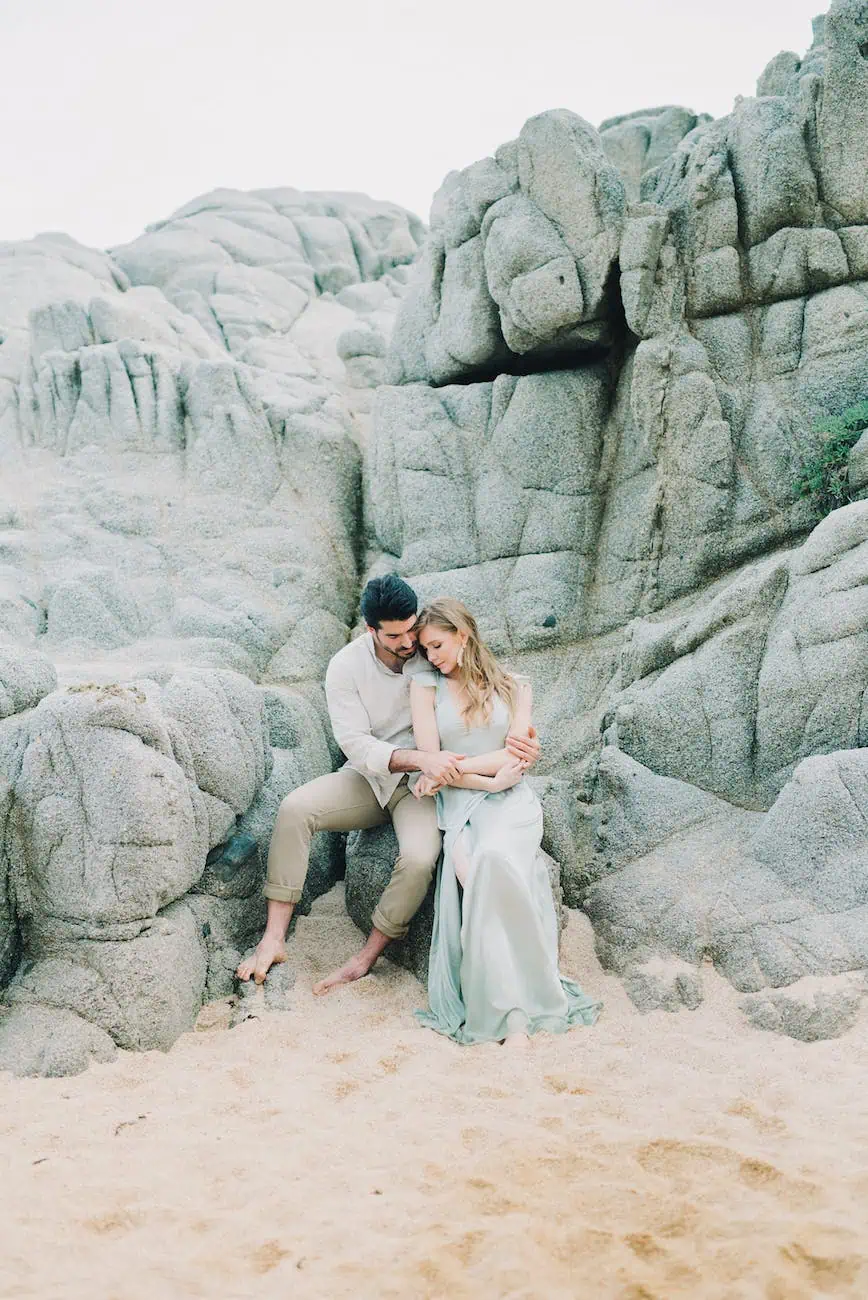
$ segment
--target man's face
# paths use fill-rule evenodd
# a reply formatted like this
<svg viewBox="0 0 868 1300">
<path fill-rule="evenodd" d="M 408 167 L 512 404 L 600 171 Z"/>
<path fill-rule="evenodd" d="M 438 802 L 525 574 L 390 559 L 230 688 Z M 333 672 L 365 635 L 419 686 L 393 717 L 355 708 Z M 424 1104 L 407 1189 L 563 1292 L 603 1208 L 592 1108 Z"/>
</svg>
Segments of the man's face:
<svg viewBox="0 0 868 1300">
<path fill-rule="evenodd" d="M 417 615 L 403 620 L 384 620 L 378 629 L 368 627 L 375 641 L 382 651 L 399 660 L 408 660 L 416 653 L 417 641 L 416 627 Z"/>
</svg>

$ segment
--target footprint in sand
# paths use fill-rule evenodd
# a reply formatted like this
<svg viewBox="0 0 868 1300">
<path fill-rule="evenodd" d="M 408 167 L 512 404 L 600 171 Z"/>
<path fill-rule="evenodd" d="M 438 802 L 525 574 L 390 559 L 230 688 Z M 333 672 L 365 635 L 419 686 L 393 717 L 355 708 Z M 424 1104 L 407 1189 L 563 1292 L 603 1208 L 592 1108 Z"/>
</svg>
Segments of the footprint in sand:
<svg viewBox="0 0 868 1300">
<path fill-rule="evenodd" d="M 729 1147 L 708 1143 L 685 1142 L 674 1139 L 658 1139 L 638 1149 L 636 1158 L 646 1172 L 669 1178 L 680 1191 L 700 1183 L 709 1187 L 709 1176 L 715 1173 L 731 1177 L 750 1190 L 769 1193 L 794 1208 L 803 1208 L 815 1202 L 818 1191 L 816 1185 L 807 1180 L 791 1178 L 772 1164 L 754 1157 L 746 1157 Z"/>
<path fill-rule="evenodd" d="M 652 1260 L 659 1259 L 667 1254 L 666 1250 L 662 1247 L 650 1233 L 644 1232 L 626 1234 L 625 1241 L 632 1251 L 640 1258 L 644 1260 Z"/>
<path fill-rule="evenodd" d="M 396 1074 L 401 1065 L 416 1054 L 407 1046 L 399 1044 L 391 1055 L 380 1058 L 378 1064 L 385 1074 Z"/>
<path fill-rule="evenodd" d="M 745 1098 L 738 1098 L 726 1107 L 725 1114 L 745 1119 L 751 1122 L 759 1133 L 781 1135 L 787 1132 L 787 1125 L 776 1116 L 766 1114 Z"/>
<path fill-rule="evenodd" d="M 486 1234 L 479 1230 L 464 1231 L 456 1241 L 448 1242 L 445 1248 L 446 1252 L 455 1256 L 460 1264 L 464 1267 L 468 1267 L 474 1263 L 474 1257 L 478 1255 L 480 1248 L 486 1239 Z"/>
<path fill-rule="evenodd" d="M 813 1294 L 841 1294 L 839 1288 L 845 1286 L 850 1289 L 860 1276 L 868 1282 L 868 1262 L 863 1255 L 852 1253 L 829 1253 L 830 1243 L 813 1243 L 809 1246 L 799 1241 L 794 1241 L 781 1249 L 781 1254 L 811 1286 Z M 858 1290 L 858 1295 L 865 1295 L 867 1290 L 863 1287 Z"/>
<path fill-rule="evenodd" d="M 84 1220 L 82 1226 L 94 1233 L 104 1235 L 129 1231 L 137 1226 L 141 1217 L 125 1210 L 117 1210 L 103 1215 Z"/>
<path fill-rule="evenodd" d="M 466 1127 L 461 1130 L 461 1138 L 463 1146 L 470 1151 L 478 1150 L 480 1146 L 484 1145 L 486 1141 L 487 1135 L 485 1130 L 478 1127 Z"/>
<path fill-rule="evenodd" d="M 544 1080 L 544 1086 L 547 1091 L 556 1094 L 565 1094 L 576 1096 L 592 1095 L 592 1091 L 563 1076 L 555 1075 L 545 1075 Z"/>
<path fill-rule="evenodd" d="M 466 1180 L 465 1187 L 474 1201 L 477 1212 L 486 1215 L 502 1215 L 523 1209 L 523 1207 L 506 1197 L 494 1183 L 482 1178 L 474 1177 Z"/>
<path fill-rule="evenodd" d="M 291 1252 L 283 1247 L 275 1240 L 268 1240 L 251 1252 L 251 1259 L 254 1272 L 261 1275 L 268 1273 L 279 1265 L 281 1261 L 289 1256 Z"/>
</svg>

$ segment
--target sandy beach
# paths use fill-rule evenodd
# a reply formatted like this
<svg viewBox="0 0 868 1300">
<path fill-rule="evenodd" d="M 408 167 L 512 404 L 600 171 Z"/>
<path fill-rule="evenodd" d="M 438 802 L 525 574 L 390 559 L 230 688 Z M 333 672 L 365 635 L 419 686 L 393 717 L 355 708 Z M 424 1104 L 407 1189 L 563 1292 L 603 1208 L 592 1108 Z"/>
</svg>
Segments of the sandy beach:
<svg viewBox="0 0 868 1300">
<path fill-rule="evenodd" d="M 868 1112 L 864 1091 L 867 1027 L 863 1022 L 838 1041 L 805 1045 L 750 1029 L 741 1023 L 733 990 L 708 971 L 706 1003 L 695 1013 L 639 1015 L 596 960 L 586 919 L 571 912 L 563 943 L 562 967 L 606 1003 L 596 1027 L 534 1042 L 523 1057 L 496 1048 L 464 1049 L 417 1027 L 411 1013 L 425 998 L 415 979 L 384 961 L 370 978 L 321 1000 L 312 998 L 311 982 L 359 943 L 337 888 L 300 921 L 289 951 L 298 976 L 285 1012 L 271 1012 L 227 1030 L 230 1004 L 212 1004 L 169 1054 L 127 1055 L 70 1079 L 0 1079 L 0 1139 L 3 1163 L 1 1293 L 5 1300 L 120 1300 L 271 1297 L 454 1297 L 567 1298 L 773 1300 L 868 1295 Z"/>
</svg>

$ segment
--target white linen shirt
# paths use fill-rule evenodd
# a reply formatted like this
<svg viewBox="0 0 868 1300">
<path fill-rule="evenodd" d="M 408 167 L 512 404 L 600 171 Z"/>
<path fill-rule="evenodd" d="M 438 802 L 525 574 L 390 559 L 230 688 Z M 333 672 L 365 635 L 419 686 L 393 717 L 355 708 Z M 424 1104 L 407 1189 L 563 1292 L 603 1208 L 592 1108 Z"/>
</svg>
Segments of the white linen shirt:
<svg viewBox="0 0 868 1300">
<path fill-rule="evenodd" d="M 412 674 L 429 666 L 418 654 L 405 663 L 401 673 L 392 672 L 377 657 L 372 634 L 366 633 L 349 643 L 334 655 L 328 666 L 325 679 L 326 700 L 334 736 L 347 760 L 346 766 L 354 768 L 368 781 L 381 807 L 385 807 L 405 773 L 389 771 L 389 763 L 394 749 L 415 749 L 410 706 L 410 681 Z"/>
</svg>

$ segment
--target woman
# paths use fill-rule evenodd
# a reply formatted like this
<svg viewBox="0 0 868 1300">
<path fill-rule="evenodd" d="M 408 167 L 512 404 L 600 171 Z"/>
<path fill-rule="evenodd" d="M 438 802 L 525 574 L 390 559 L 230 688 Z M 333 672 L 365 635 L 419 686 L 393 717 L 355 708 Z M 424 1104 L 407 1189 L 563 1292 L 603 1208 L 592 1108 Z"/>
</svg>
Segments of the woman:
<svg viewBox="0 0 868 1300">
<path fill-rule="evenodd" d="M 523 776 L 523 765 L 503 748 L 507 734 L 528 735 L 533 695 L 528 681 L 507 675 L 480 638 L 474 618 L 461 602 L 440 598 L 423 609 L 417 627 L 420 647 L 434 671 L 414 674 L 411 683 L 411 707 L 417 749 L 435 751 L 443 747 L 468 756 L 459 764 L 464 774 L 459 783 L 437 788 L 424 776 L 415 785 L 416 797 L 435 796 L 444 841 L 435 899 L 435 916 L 429 965 L 429 1013 L 417 1013 L 422 1023 L 463 1043 L 504 1040 L 511 1046 L 525 1046 L 528 1035 L 544 1029 L 557 1033 L 596 1020 L 601 1005 L 589 999 L 575 983 L 559 976 L 557 921 L 547 872 L 539 854 L 543 810 Z"/>
</svg>

